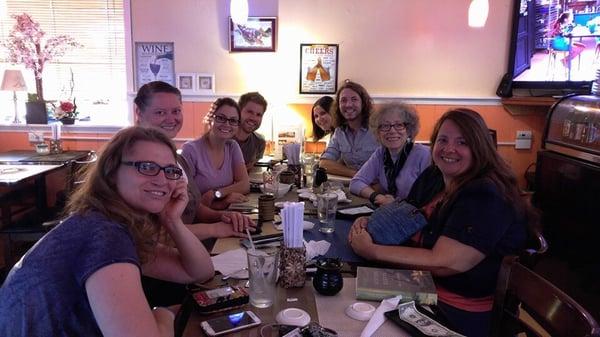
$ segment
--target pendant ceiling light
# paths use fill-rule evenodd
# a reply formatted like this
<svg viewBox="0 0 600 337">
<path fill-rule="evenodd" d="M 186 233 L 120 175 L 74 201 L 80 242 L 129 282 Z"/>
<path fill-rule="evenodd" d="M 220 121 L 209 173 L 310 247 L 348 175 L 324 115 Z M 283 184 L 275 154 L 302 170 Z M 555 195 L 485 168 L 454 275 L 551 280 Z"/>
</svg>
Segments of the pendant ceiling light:
<svg viewBox="0 0 600 337">
<path fill-rule="evenodd" d="M 468 23 L 470 27 L 484 27 L 487 20 L 489 9 L 489 5 L 488 0 L 472 0 L 468 12 Z"/>
<path fill-rule="evenodd" d="M 248 19 L 248 0 L 230 0 L 230 13 L 232 21 L 237 24 L 245 24 Z"/>
</svg>

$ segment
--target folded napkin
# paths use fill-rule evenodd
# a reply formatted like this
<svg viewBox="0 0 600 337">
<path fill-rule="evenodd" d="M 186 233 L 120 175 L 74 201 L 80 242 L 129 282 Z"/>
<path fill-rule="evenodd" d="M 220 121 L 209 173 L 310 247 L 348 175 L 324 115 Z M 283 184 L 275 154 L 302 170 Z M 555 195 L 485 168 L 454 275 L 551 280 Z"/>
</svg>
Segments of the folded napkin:
<svg viewBox="0 0 600 337">
<path fill-rule="evenodd" d="M 305 241 L 304 243 L 306 250 L 306 257 L 307 261 L 313 259 L 318 256 L 322 256 L 326 254 L 329 249 L 331 245 L 332 244 L 324 240 L 316 241 L 312 240 L 308 242 Z"/>
<path fill-rule="evenodd" d="M 391 298 L 384 299 L 375 311 L 372 317 L 367 324 L 361 333 L 360 337 L 369 337 L 384 323 L 385 319 L 384 313 L 391 310 L 395 309 L 403 296 L 399 295 Z"/>
<path fill-rule="evenodd" d="M 227 275 L 240 270 L 248 267 L 247 262 L 247 254 L 245 249 L 239 248 L 240 249 L 231 250 L 212 257 L 211 257 L 214 267 L 214 269 L 220 272 L 224 275 Z"/>
</svg>

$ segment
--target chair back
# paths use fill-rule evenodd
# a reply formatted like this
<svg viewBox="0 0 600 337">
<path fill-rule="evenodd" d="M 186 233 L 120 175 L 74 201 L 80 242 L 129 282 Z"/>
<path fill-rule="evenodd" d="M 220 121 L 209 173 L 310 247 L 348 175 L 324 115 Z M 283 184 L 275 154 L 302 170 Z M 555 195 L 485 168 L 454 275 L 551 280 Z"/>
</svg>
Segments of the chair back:
<svg viewBox="0 0 600 337">
<path fill-rule="evenodd" d="M 546 240 L 539 229 L 535 228 L 529 228 L 529 232 L 528 247 L 519 253 L 519 262 L 523 265 L 531 269 L 536 265 L 542 255 L 545 254 L 549 247 Z"/>
<path fill-rule="evenodd" d="M 600 337 L 600 327 L 591 314 L 566 294 L 539 275 L 521 264 L 516 256 L 506 256 L 503 261 L 500 271 L 494 302 L 492 317 L 492 337 L 515 336 L 519 333 L 524 332 L 529 336 L 540 336 L 549 335 L 553 337 Z M 545 333 L 540 331 L 536 324 L 544 329 Z"/>
</svg>

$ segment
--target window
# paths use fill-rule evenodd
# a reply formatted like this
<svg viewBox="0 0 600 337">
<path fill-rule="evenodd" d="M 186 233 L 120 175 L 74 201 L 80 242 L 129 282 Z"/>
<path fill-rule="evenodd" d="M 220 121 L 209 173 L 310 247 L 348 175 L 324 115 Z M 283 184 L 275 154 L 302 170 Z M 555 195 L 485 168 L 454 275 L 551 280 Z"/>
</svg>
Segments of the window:
<svg viewBox="0 0 600 337">
<path fill-rule="evenodd" d="M 10 15 L 26 13 L 39 23 L 48 36 L 68 34 L 84 47 L 69 50 L 65 55 L 46 63 L 43 75 L 44 98 L 49 101 L 69 98 L 71 75 L 72 71 L 74 84 L 73 93 L 78 107 L 80 123 L 96 125 L 128 125 L 128 111 L 126 81 L 125 31 L 123 0 L 0 0 L 0 37 L 3 41 L 12 29 L 16 21 Z M 0 123 L 11 122 L 14 110 L 12 106 L 12 93 L 0 92 Z M 35 83 L 32 69 L 26 69 L 21 65 L 16 66 L 6 62 L 6 51 L 3 47 L 0 56 L 2 70 L 11 67 L 20 67 L 23 72 L 29 92 L 35 92 Z M 24 121 L 25 110 L 23 101 L 27 99 L 24 93 L 17 93 L 19 100 L 19 114 Z"/>
</svg>

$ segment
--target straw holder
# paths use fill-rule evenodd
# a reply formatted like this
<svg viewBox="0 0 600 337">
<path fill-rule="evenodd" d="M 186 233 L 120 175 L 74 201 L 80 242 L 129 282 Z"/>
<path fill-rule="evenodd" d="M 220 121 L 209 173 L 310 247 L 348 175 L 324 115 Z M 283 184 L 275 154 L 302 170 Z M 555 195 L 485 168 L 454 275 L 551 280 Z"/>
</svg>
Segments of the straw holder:
<svg viewBox="0 0 600 337">
<path fill-rule="evenodd" d="M 279 281 L 280 285 L 284 288 L 304 287 L 306 279 L 306 274 L 304 266 L 306 255 L 306 250 L 304 247 L 294 248 L 290 248 L 282 246 L 280 250 Z"/>
</svg>

